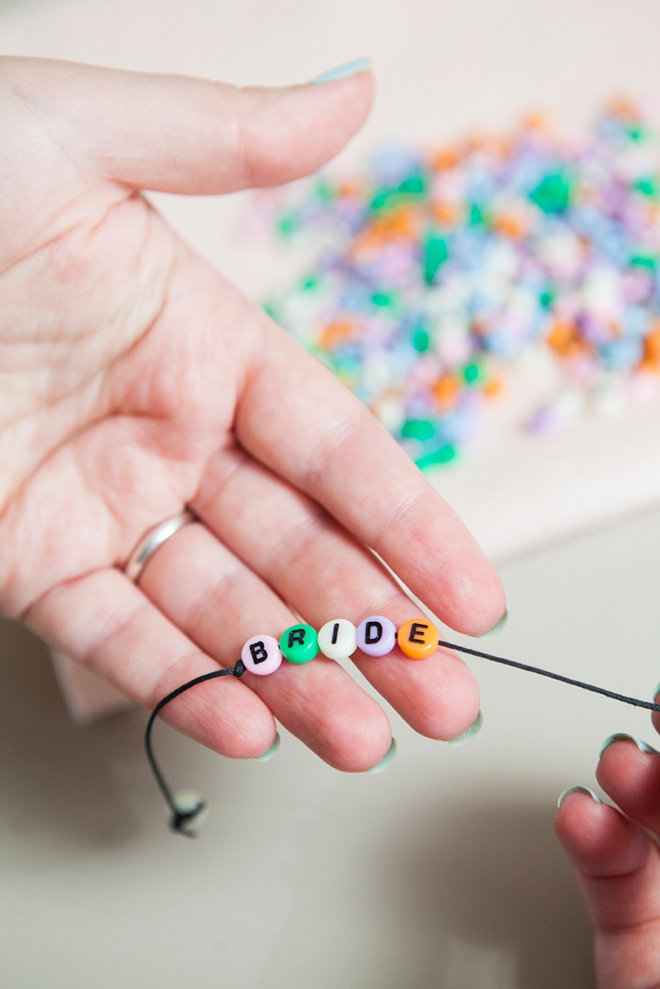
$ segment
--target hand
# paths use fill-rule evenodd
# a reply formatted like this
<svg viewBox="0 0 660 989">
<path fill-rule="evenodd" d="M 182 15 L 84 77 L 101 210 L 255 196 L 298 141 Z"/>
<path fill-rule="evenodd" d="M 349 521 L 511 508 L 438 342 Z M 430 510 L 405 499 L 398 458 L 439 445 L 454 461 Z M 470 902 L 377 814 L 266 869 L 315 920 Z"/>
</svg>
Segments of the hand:
<svg viewBox="0 0 660 989">
<path fill-rule="evenodd" d="M 246 638 L 263 631 L 277 636 L 300 615 L 316 627 L 336 616 L 359 620 L 382 611 L 398 623 L 418 613 L 371 552 L 372 548 L 443 621 L 464 632 L 480 635 L 496 623 L 505 607 L 500 579 L 461 524 L 381 427 L 325 369 L 178 239 L 140 194 L 141 189 L 204 195 L 282 183 L 312 171 L 338 151 L 365 119 L 373 95 L 368 71 L 340 81 L 269 90 L 247 89 L 187 78 L 136 74 L 47 61 L 0 58 L 0 379 L 0 547 L 0 608 L 149 708 L 189 678 L 235 663 Z M 177 728 L 226 756 L 247 757 L 263 754 L 274 738 L 276 717 L 332 766 L 356 772 L 376 765 L 390 745 L 390 725 L 381 707 L 337 664 L 321 657 L 302 668 L 284 664 L 274 676 L 233 678 L 188 692 L 166 708 L 166 718 Z M 478 714 L 478 693 L 470 670 L 452 654 L 440 654 L 425 662 L 357 657 L 356 664 L 380 693 L 420 732 L 440 740 L 460 734 Z M 144 531 L 190 504 L 201 521 L 178 532 L 153 556 L 137 588 L 120 569 Z"/>
<path fill-rule="evenodd" d="M 602 752 L 597 771 L 598 782 L 623 811 L 598 802 L 584 789 L 569 791 L 563 800 L 555 821 L 557 833 L 575 868 L 595 927 L 595 957 L 599 989 L 650 989 L 660 986 L 660 850 L 652 836 L 660 836 L 660 753 L 641 751 L 632 736 L 612 736 L 615 740 Z"/>
</svg>

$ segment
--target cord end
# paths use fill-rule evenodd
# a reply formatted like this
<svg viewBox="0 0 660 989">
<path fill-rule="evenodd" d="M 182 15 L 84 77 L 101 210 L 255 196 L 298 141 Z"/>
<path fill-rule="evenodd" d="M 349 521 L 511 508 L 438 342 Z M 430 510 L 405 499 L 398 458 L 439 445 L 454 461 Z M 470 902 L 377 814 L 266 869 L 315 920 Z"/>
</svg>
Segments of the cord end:
<svg viewBox="0 0 660 989">
<path fill-rule="evenodd" d="M 208 817 L 209 809 L 205 801 L 199 794 L 190 792 L 176 794 L 173 801 L 174 810 L 170 822 L 170 829 L 174 832 L 193 838 L 197 837 L 197 828 L 201 827 Z"/>
</svg>

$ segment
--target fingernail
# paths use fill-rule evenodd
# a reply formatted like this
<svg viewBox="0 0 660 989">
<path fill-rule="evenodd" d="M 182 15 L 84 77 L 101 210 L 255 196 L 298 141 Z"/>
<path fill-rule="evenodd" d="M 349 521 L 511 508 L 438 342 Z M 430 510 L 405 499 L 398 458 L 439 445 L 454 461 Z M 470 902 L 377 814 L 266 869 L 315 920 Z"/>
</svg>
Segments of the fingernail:
<svg viewBox="0 0 660 989">
<path fill-rule="evenodd" d="M 343 64 L 325 72 L 317 76 L 310 80 L 311 83 L 323 83 L 349 77 L 360 72 L 368 70 L 371 65 L 371 57 L 362 57 Z"/>
<path fill-rule="evenodd" d="M 391 744 L 385 756 L 373 767 L 365 772 L 365 774 L 370 774 L 374 775 L 382 772 L 388 767 L 396 755 L 397 747 L 396 739 L 392 738 Z"/>
<path fill-rule="evenodd" d="M 269 761 L 277 752 L 280 746 L 281 740 L 279 732 L 277 732 L 274 740 L 268 749 L 260 756 L 254 757 L 255 761 L 264 762 Z"/>
<path fill-rule="evenodd" d="M 655 689 L 654 694 L 653 693 L 654 700 L 657 698 L 660 693 L 660 682 Z"/>
<path fill-rule="evenodd" d="M 498 622 L 488 631 L 482 635 L 477 637 L 478 638 L 483 639 L 494 635 L 503 629 L 506 624 L 508 620 L 508 609 L 505 609 L 504 613 Z"/>
<path fill-rule="evenodd" d="M 462 733 L 456 737 L 447 741 L 446 744 L 453 747 L 458 747 L 465 744 L 478 734 L 483 724 L 483 715 L 481 709 L 473 723 Z"/>
<path fill-rule="evenodd" d="M 565 798 L 570 794 L 574 792 L 583 792 L 587 794 L 598 804 L 603 804 L 602 800 L 598 797 L 596 793 L 586 786 L 576 785 L 565 789 L 558 798 L 557 807 L 560 808 Z"/>
<path fill-rule="evenodd" d="M 630 734 L 624 733 L 616 733 L 611 735 L 606 739 L 601 748 L 599 754 L 599 759 L 601 758 L 605 750 L 611 745 L 616 742 L 623 741 L 631 741 L 636 745 L 640 752 L 647 754 L 659 754 L 658 751 L 642 740 Z"/>
</svg>

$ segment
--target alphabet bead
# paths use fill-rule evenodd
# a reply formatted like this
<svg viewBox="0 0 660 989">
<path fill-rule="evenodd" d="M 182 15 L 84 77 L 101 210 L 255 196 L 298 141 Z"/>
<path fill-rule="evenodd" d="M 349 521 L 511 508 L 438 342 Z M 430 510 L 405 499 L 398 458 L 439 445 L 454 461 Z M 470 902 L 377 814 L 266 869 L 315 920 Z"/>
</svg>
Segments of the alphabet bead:
<svg viewBox="0 0 660 989">
<path fill-rule="evenodd" d="M 315 629 L 306 624 L 298 624 L 287 629 L 280 638 L 279 647 L 285 658 L 290 662 L 296 664 L 304 664 L 315 658 L 319 651 L 318 637 Z"/>
<path fill-rule="evenodd" d="M 402 652 L 411 659 L 424 659 L 432 655 L 437 650 L 439 635 L 438 630 L 428 619 L 416 618 L 408 621 L 402 625 L 397 634 L 397 642 Z"/>
<path fill-rule="evenodd" d="M 356 628 L 352 623 L 344 619 L 334 619 L 323 625 L 318 634 L 318 642 L 320 650 L 327 657 L 336 660 L 346 659 L 354 653 L 357 647 Z"/>
<path fill-rule="evenodd" d="M 280 666 L 282 662 L 282 655 L 276 639 L 269 635 L 256 635 L 247 640 L 241 652 L 241 658 L 247 670 L 257 675 L 264 676 L 275 672 Z"/>
<path fill-rule="evenodd" d="M 391 652 L 396 644 L 396 627 L 388 618 L 377 615 L 366 618 L 357 626 L 357 646 L 366 655 L 374 657 L 381 657 Z"/>
</svg>

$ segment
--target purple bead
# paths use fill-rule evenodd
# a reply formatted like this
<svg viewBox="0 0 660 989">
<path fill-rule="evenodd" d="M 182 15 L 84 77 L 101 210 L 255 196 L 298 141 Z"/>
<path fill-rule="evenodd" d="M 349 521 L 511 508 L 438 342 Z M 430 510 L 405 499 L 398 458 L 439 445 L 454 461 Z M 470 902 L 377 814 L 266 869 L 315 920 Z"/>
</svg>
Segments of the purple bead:
<svg viewBox="0 0 660 989">
<path fill-rule="evenodd" d="M 381 657 L 391 652 L 396 644 L 396 627 L 388 618 L 378 615 L 370 616 L 360 623 L 357 629 L 357 646 L 364 654 L 374 657 Z"/>
</svg>

